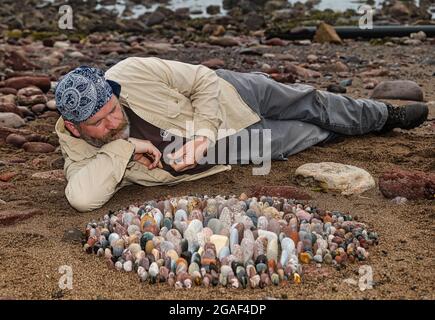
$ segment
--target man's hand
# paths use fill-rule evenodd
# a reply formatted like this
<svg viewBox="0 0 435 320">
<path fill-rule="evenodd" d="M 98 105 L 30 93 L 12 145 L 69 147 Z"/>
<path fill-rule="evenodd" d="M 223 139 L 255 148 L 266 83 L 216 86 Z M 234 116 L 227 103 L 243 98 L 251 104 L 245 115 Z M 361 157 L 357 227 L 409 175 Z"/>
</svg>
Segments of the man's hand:
<svg viewBox="0 0 435 320">
<path fill-rule="evenodd" d="M 197 163 L 204 157 L 210 143 L 210 141 L 205 137 L 198 137 L 193 140 L 189 141 L 179 149 L 173 153 L 166 156 L 171 160 L 170 166 L 176 171 L 181 172 L 196 167 Z"/>
<path fill-rule="evenodd" d="M 162 155 L 161 153 L 150 141 L 133 138 L 128 138 L 128 141 L 135 146 L 135 154 L 133 160 L 143 164 L 143 165 L 147 166 L 150 171 L 156 167 L 163 168 L 160 160 Z"/>
</svg>

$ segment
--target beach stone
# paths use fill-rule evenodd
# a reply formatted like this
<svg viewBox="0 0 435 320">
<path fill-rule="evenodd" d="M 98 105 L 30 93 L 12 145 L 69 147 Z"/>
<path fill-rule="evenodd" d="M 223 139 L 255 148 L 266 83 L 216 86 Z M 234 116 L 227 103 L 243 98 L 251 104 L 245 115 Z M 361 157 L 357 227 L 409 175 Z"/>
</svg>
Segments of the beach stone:
<svg viewBox="0 0 435 320">
<path fill-rule="evenodd" d="M 322 76 L 319 72 L 302 67 L 297 65 L 293 63 L 290 63 L 286 65 L 286 72 L 291 73 L 289 74 L 294 74 L 302 78 L 307 79 L 314 78 L 318 78 Z"/>
<path fill-rule="evenodd" d="M 8 112 L 2 112 L 4 113 L 0 113 L 0 126 L 2 126 L 12 128 L 17 128 L 21 127 L 25 125 L 25 121 L 18 115 L 14 113 Z"/>
<path fill-rule="evenodd" d="M 242 249 L 240 245 L 239 244 L 235 244 L 233 247 L 231 252 L 234 257 L 235 257 L 235 261 L 242 263 L 244 258 Z"/>
<path fill-rule="evenodd" d="M 325 23 L 326 22 L 321 22 L 318 27 L 315 34 L 314 39 L 315 42 L 321 43 L 325 43 L 325 42 L 329 43 L 342 44 L 342 40 L 341 39 L 335 30 L 332 26 Z"/>
<path fill-rule="evenodd" d="M 20 148 L 23 144 L 27 142 L 27 140 L 24 136 L 17 134 L 9 134 L 5 140 L 6 143 L 13 145 L 16 147 Z"/>
<path fill-rule="evenodd" d="M 347 90 L 346 88 L 341 86 L 342 85 L 331 84 L 329 86 L 328 84 L 327 91 L 329 92 L 343 94 L 347 92 Z"/>
<path fill-rule="evenodd" d="M 53 152 L 55 151 L 55 147 L 50 144 L 42 142 L 26 142 L 22 147 L 26 152 L 37 153 L 48 153 Z"/>
<path fill-rule="evenodd" d="M 176 249 L 178 253 L 182 253 L 178 251 L 181 250 L 180 245 L 181 239 L 182 241 L 182 236 L 180 232 L 178 230 L 174 229 L 170 229 L 166 234 L 166 240 L 172 243 Z"/>
<path fill-rule="evenodd" d="M 308 163 L 297 168 L 295 173 L 297 182 L 302 185 L 313 185 L 321 188 L 326 191 L 334 191 L 341 192 L 342 195 L 346 195 L 359 194 L 372 188 L 375 187 L 375 182 L 372 176 L 366 171 L 360 168 L 354 166 L 331 162 L 322 162 L 318 163 Z"/>
<path fill-rule="evenodd" d="M 32 217 L 36 215 L 42 214 L 42 210 L 34 208 L 36 209 L 13 210 L 4 210 L 0 211 L 0 225 L 11 225 L 19 221 L 21 221 Z"/>
<path fill-rule="evenodd" d="M 174 217 L 174 221 L 186 221 L 187 219 L 187 212 L 183 209 L 178 209 L 175 213 Z"/>
<path fill-rule="evenodd" d="M 225 66 L 225 62 L 223 60 L 216 58 L 212 58 L 214 59 L 205 60 L 207 61 L 202 61 L 201 64 L 209 68 L 215 69 L 222 68 Z"/>
<path fill-rule="evenodd" d="M 221 222 L 223 227 L 231 227 L 232 223 L 232 215 L 230 209 L 227 207 L 226 207 L 222 209 L 222 210 L 219 217 L 219 221 Z"/>
<path fill-rule="evenodd" d="M 252 260 L 254 249 L 254 242 L 252 239 L 248 239 L 244 238 L 241 243 L 241 248 L 243 256 L 243 263 L 246 264 L 251 258 Z"/>
<path fill-rule="evenodd" d="M 17 96 L 19 100 L 20 96 L 24 96 L 29 97 L 35 95 L 39 95 L 43 93 L 41 89 L 38 87 L 33 85 L 31 86 L 26 87 L 19 89 L 17 92 Z"/>
<path fill-rule="evenodd" d="M 270 242 L 272 240 L 278 240 L 278 238 L 277 234 L 274 233 L 269 231 L 263 230 L 258 230 L 258 235 L 259 237 L 263 237 L 267 238 L 268 242 Z"/>
<path fill-rule="evenodd" d="M 202 222 L 196 219 L 190 222 L 187 228 L 184 233 L 184 239 L 188 240 L 189 248 L 188 250 L 191 252 L 195 251 L 194 250 L 195 245 L 198 245 L 198 234 L 202 231 L 203 227 Z"/>
<path fill-rule="evenodd" d="M 18 107 L 13 103 L 4 102 L 0 102 L 0 113 L 14 113 L 21 117 L 23 117 L 23 113 L 19 107 Z"/>
<path fill-rule="evenodd" d="M 268 228 L 268 221 L 266 217 L 264 216 L 260 216 L 258 219 L 257 228 L 263 230 L 267 230 Z"/>
<path fill-rule="evenodd" d="M 233 252 L 233 248 L 234 246 L 239 244 L 239 234 L 237 229 L 236 228 L 232 228 L 230 234 L 230 246 L 232 254 Z"/>
<path fill-rule="evenodd" d="M 44 112 L 46 108 L 45 104 L 41 103 L 37 103 L 39 104 L 32 105 L 30 109 L 31 109 L 31 110 L 34 114 L 38 114 L 38 115 Z"/>
<path fill-rule="evenodd" d="M 207 226 L 209 228 L 213 231 L 213 234 L 218 235 L 222 229 L 223 227 L 223 225 L 221 221 L 215 218 L 213 218 L 208 221 Z"/>
<path fill-rule="evenodd" d="M 250 240 L 255 241 L 255 238 L 253 232 L 249 229 L 245 229 L 243 234 L 243 238 L 246 239 L 252 239 Z"/>
<path fill-rule="evenodd" d="M 53 98 L 52 100 L 50 100 L 46 103 L 46 107 L 50 110 L 55 111 L 57 111 L 56 102 Z"/>
<path fill-rule="evenodd" d="M 215 245 L 216 251 L 218 256 L 219 256 L 221 249 L 225 247 L 229 247 L 229 241 L 228 237 L 220 235 L 212 235 L 210 238 L 210 242 Z"/>
<path fill-rule="evenodd" d="M 378 84 L 375 88 L 371 96 L 372 99 L 394 99 L 403 100 L 420 101 L 424 101 L 424 94 L 422 88 L 418 84 L 413 81 L 405 80 L 392 80 L 390 81 L 384 81 Z"/>
<path fill-rule="evenodd" d="M 161 24 L 165 19 L 166 18 L 164 14 L 158 11 L 154 11 L 148 18 L 146 22 L 146 25 L 149 27 L 156 25 Z"/>
<path fill-rule="evenodd" d="M 268 242 L 267 249 L 267 253 L 266 255 L 268 260 L 272 260 L 277 261 L 278 259 L 278 243 L 277 239 L 273 239 L 269 241 Z"/>
<path fill-rule="evenodd" d="M 239 41 L 236 38 L 228 36 L 218 37 L 214 36 L 210 36 L 209 39 L 209 43 L 213 45 L 216 45 L 224 47 L 228 47 L 237 46 L 239 45 Z"/>
<path fill-rule="evenodd" d="M 434 200 L 435 194 L 435 173 L 429 172 L 428 173 L 414 170 L 404 170 L 400 168 L 394 168 L 383 173 L 379 178 L 379 188 L 382 194 L 387 198 L 403 197 L 409 200 L 424 199 Z"/>
<path fill-rule="evenodd" d="M 0 94 L 7 95 L 16 95 L 18 91 L 14 88 L 8 88 L 3 87 L 1 88 L 0 89 Z M 1 97 L 0 99 L 1 101 Z"/>
<path fill-rule="evenodd" d="M 301 253 L 299 258 L 301 262 L 301 263 L 305 264 L 309 264 L 311 262 L 312 258 L 312 257 L 308 252 L 304 252 L 302 253 Z"/>
<path fill-rule="evenodd" d="M 333 259 L 331 255 L 328 253 L 323 257 L 323 261 L 327 264 L 332 264 Z"/>
<path fill-rule="evenodd" d="M 4 83 L 5 87 L 8 87 L 13 88 L 19 90 L 19 89 L 34 85 L 38 87 L 45 93 L 49 91 L 51 87 L 51 81 L 50 77 L 46 76 L 21 76 L 19 77 L 12 77 L 5 80 Z"/>
<path fill-rule="evenodd" d="M 310 221 L 312 216 L 311 215 L 311 214 L 302 209 L 300 209 L 296 211 L 296 215 L 298 218 L 298 219 L 302 221 L 303 220 Z"/>
<path fill-rule="evenodd" d="M 206 243 L 210 241 L 210 237 L 213 235 L 213 231 L 210 228 L 206 227 L 199 233 L 198 234 L 198 242 L 200 247 L 203 247 Z"/>
</svg>

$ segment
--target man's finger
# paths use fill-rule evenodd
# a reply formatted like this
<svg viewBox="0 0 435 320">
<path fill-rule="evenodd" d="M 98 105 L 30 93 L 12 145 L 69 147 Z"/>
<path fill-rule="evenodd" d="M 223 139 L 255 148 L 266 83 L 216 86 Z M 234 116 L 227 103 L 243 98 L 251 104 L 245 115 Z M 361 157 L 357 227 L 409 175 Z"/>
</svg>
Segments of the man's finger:
<svg viewBox="0 0 435 320">
<path fill-rule="evenodd" d="M 183 163 L 172 163 L 174 164 L 170 164 L 170 165 L 175 171 L 180 172 L 193 168 L 198 164 L 196 163 L 191 164 Z"/>
<path fill-rule="evenodd" d="M 196 164 L 191 164 L 193 165 L 190 165 L 178 171 L 181 172 L 194 168 L 195 166 L 196 168 Z"/>
<path fill-rule="evenodd" d="M 141 157 L 137 160 L 136 161 L 148 167 L 151 163 L 151 161 L 147 158 L 143 156 Z"/>
<path fill-rule="evenodd" d="M 174 160 L 176 159 L 183 158 L 186 152 L 186 149 L 184 145 L 183 146 L 179 148 L 179 149 L 172 153 L 170 153 L 167 155 L 170 160 Z"/>
</svg>

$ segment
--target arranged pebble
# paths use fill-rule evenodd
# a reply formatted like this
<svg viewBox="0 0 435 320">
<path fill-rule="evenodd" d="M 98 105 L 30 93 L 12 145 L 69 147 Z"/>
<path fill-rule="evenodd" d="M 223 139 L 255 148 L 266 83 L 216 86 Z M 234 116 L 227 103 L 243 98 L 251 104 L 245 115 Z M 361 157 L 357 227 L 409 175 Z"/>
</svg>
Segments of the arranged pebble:
<svg viewBox="0 0 435 320">
<path fill-rule="evenodd" d="M 120 271 L 137 273 L 140 281 L 153 283 L 164 282 L 178 289 L 196 286 L 221 286 L 235 288 L 261 288 L 286 282 L 301 283 L 303 274 L 302 265 L 313 263 L 339 266 L 351 262 L 365 260 L 369 257 L 367 249 L 378 242 L 378 236 L 364 224 L 353 220 L 351 215 L 336 211 L 325 211 L 300 201 L 278 197 L 248 197 L 244 193 L 238 198 L 217 196 L 213 198 L 192 196 L 148 201 L 139 207 L 132 205 L 125 209 L 107 214 L 99 221 L 87 223 L 86 237 L 83 241 L 84 251 L 104 258 L 109 267 Z"/>
</svg>

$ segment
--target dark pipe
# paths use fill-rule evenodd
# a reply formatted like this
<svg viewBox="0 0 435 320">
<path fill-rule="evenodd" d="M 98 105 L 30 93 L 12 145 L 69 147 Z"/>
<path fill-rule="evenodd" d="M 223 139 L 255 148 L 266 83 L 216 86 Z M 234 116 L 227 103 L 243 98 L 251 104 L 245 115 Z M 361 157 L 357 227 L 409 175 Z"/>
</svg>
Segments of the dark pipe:
<svg viewBox="0 0 435 320">
<path fill-rule="evenodd" d="M 412 33 L 423 31 L 426 33 L 427 37 L 435 37 L 435 25 L 416 25 L 414 26 L 373 26 L 373 29 L 361 29 L 356 26 L 344 26 L 334 27 L 338 35 L 342 38 L 372 38 L 395 37 L 401 37 L 408 36 Z M 266 38 L 269 39 L 275 37 L 288 40 L 296 40 L 311 39 L 314 37 L 317 27 L 302 27 L 300 28 L 295 28 L 288 32 L 283 32 L 272 30 L 266 30 Z"/>
</svg>

